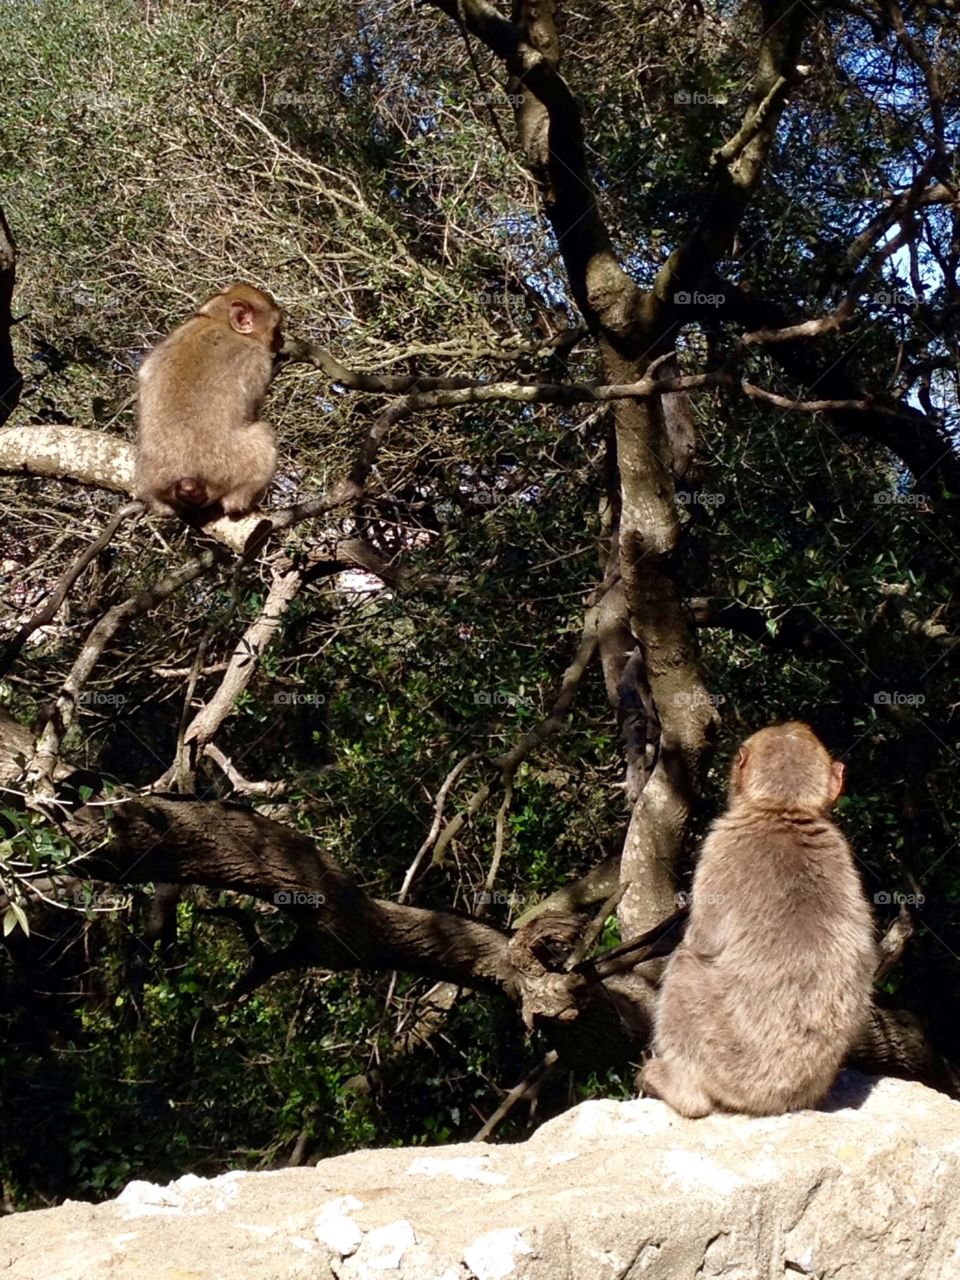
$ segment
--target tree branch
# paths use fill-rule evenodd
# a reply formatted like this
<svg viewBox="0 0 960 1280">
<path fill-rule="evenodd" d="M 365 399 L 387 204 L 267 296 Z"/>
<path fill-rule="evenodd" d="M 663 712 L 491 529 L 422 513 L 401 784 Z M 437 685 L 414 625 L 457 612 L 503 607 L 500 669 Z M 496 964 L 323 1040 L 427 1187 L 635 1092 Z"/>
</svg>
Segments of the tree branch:
<svg viewBox="0 0 960 1280">
<path fill-rule="evenodd" d="M 50 712 L 38 742 L 28 777 L 41 795 L 51 793 L 54 770 L 63 738 L 73 721 L 78 697 L 110 639 L 133 617 L 148 611 L 188 583 L 210 571 L 219 560 L 218 550 L 209 549 L 165 576 L 149 588 L 108 610 L 91 629 Z"/>
<path fill-rule="evenodd" d="M 2 209 L 0 207 L 0 427 L 8 419 L 20 401 L 24 379 L 15 365 L 11 333 L 14 322 L 12 312 L 12 302 L 16 281 L 17 246 Z"/>
</svg>

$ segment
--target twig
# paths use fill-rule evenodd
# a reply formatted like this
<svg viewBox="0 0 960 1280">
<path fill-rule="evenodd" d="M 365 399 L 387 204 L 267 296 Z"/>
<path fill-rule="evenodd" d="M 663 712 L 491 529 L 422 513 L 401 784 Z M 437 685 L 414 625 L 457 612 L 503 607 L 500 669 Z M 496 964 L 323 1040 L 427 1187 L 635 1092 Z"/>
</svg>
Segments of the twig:
<svg viewBox="0 0 960 1280">
<path fill-rule="evenodd" d="M 573 971 L 587 976 L 589 981 L 601 981 L 610 976 L 630 969 L 640 962 L 653 956 L 667 954 L 674 949 L 682 938 L 689 907 L 684 906 L 662 920 L 644 933 L 619 945 L 600 956 L 580 962 L 573 967 Z"/>
<path fill-rule="evenodd" d="M 260 614 L 248 628 L 235 647 L 222 681 L 214 695 L 194 718 L 185 733 L 185 741 L 195 753 L 210 741 L 226 717 L 234 708 L 236 700 L 246 688 L 256 670 L 259 658 L 275 637 L 285 614 L 300 588 L 303 577 L 302 569 L 287 567 L 275 576 Z"/>
<path fill-rule="evenodd" d="M 243 795 L 274 797 L 285 794 L 287 787 L 282 781 L 251 781 L 243 777 L 233 765 L 231 760 L 211 741 L 204 748 L 204 755 L 213 761 L 222 771 L 236 792 Z"/>
<path fill-rule="evenodd" d="M 914 932 L 914 924 L 905 904 L 901 904 L 898 916 L 893 920 L 880 941 L 879 948 L 880 958 L 874 976 L 874 984 L 879 983 L 898 962 L 903 954 Z"/>
<path fill-rule="evenodd" d="M 489 894 L 493 889 L 504 849 L 506 818 L 512 804 L 513 792 L 512 776 L 507 776 L 504 781 L 504 793 L 502 802 L 498 810 L 495 821 L 495 838 L 494 851 L 485 885 L 485 889 Z"/>
<path fill-rule="evenodd" d="M 0 653 L 0 677 L 6 674 L 30 637 L 35 631 L 53 620 L 71 589 L 85 569 L 100 552 L 109 544 L 123 520 L 130 515 L 141 513 L 146 509 L 141 502 L 136 501 L 126 505 L 119 510 L 98 538 L 88 546 L 62 576 L 55 589 L 44 605 L 21 627 Z"/>
<path fill-rule="evenodd" d="M 181 587 L 208 572 L 216 565 L 223 553 L 217 548 L 210 548 L 175 571 L 166 575 L 151 587 L 108 610 L 92 628 L 62 687 L 37 743 L 27 777 L 40 795 L 53 792 L 53 773 L 62 740 L 74 719 L 78 697 L 109 641 L 130 618 L 146 612 L 166 599 Z"/>
<path fill-rule="evenodd" d="M 509 1091 L 502 1103 L 471 1140 L 475 1142 L 485 1142 L 516 1103 L 527 1097 L 536 1097 L 544 1081 L 558 1060 L 557 1050 L 549 1050 L 540 1061 L 519 1084 Z"/>
<path fill-rule="evenodd" d="M 174 763 L 164 776 L 162 784 L 158 789 L 166 789 L 171 785 L 182 794 L 191 794 L 195 788 L 195 770 L 189 753 L 186 749 L 186 732 L 190 720 L 191 706 L 211 631 L 209 622 L 200 640 L 189 673 L 178 726 Z"/>
<path fill-rule="evenodd" d="M 405 875 L 397 901 L 401 904 L 405 902 L 414 878 L 424 857 L 432 846 L 440 829 L 444 806 L 450 790 L 457 779 L 470 763 L 476 759 L 476 755 L 471 753 L 459 761 L 448 774 L 436 796 L 434 818 L 427 836 L 418 850 Z"/>
<path fill-rule="evenodd" d="M 772 111 L 778 104 L 778 99 L 783 97 L 788 86 L 788 80 L 782 74 L 775 81 L 763 100 L 753 108 L 744 120 L 738 132 L 725 143 L 714 150 L 710 158 L 710 166 L 718 166 L 739 157 L 748 145 L 758 134 Z"/>
<path fill-rule="evenodd" d="M 568 971 L 574 970 L 586 953 L 592 946 L 601 932 L 607 919 L 613 915 L 628 886 L 628 882 L 623 882 L 615 890 L 603 903 L 580 941 L 573 950 L 568 958 L 565 967 Z"/>
</svg>

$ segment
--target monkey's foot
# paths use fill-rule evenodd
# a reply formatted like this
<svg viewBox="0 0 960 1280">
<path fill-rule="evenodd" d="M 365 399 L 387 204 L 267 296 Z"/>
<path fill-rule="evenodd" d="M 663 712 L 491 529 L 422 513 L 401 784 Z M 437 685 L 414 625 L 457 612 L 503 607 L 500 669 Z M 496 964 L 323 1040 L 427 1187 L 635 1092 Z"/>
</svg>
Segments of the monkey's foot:
<svg viewBox="0 0 960 1280">
<path fill-rule="evenodd" d="M 221 501 L 221 509 L 226 516 L 237 517 L 248 514 L 256 504 L 258 496 L 247 493 L 226 495 Z"/>
<path fill-rule="evenodd" d="M 691 1064 L 678 1059 L 655 1058 L 646 1064 L 639 1076 L 639 1084 L 644 1095 L 659 1098 L 680 1114 L 689 1118 L 700 1118 L 711 1113 L 714 1109 L 709 1096 L 701 1083 L 699 1070 Z"/>
</svg>

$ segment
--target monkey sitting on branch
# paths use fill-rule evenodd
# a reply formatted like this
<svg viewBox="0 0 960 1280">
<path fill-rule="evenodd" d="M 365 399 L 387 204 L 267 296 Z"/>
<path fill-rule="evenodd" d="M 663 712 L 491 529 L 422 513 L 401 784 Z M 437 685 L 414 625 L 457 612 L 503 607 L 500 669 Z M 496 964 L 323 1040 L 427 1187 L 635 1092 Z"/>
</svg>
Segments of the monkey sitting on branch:
<svg viewBox="0 0 960 1280">
<path fill-rule="evenodd" d="M 716 821 L 704 844 L 692 886 L 690 918 L 684 939 L 666 966 L 656 1009 L 653 1056 L 638 1077 L 643 1093 L 661 1098 L 684 1117 L 702 1117 L 717 1109 L 760 1115 L 784 1113 L 821 1102 L 869 1016 L 872 982 L 877 959 L 872 918 L 848 844 L 827 814 L 843 788 L 844 766 L 831 758 L 807 724 L 791 722 L 759 730 L 742 745 L 732 767 L 728 810 Z"/>
<path fill-rule="evenodd" d="M 139 371 L 139 428 L 135 492 L 155 514 L 180 516 L 202 522 L 218 514 L 242 515 L 257 504 L 273 478 L 277 457 L 273 430 L 258 418 L 272 375 L 275 356 L 282 344 L 280 308 L 269 294 L 249 284 L 235 283 L 201 305 L 196 314 L 160 342 L 146 357 Z"/>
</svg>

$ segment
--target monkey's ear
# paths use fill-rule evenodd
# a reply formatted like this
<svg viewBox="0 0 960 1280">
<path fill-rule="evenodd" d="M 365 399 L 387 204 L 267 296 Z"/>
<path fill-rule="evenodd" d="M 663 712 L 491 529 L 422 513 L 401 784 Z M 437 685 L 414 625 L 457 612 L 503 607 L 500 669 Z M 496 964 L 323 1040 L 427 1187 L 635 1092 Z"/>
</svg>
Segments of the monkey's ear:
<svg viewBox="0 0 960 1280">
<path fill-rule="evenodd" d="M 838 799 L 844 789 L 846 772 L 845 764 L 835 761 L 831 763 L 831 783 L 828 803 L 832 806 Z"/>
<path fill-rule="evenodd" d="M 230 305 L 229 317 L 231 326 L 237 333 L 248 334 L 254 332 L 255 322 L 255 316 L 253 307 L 249 303 L 235 299 Z"/>
<path fill-rule="evenodd" d="M 738 794 L 742 793 L 744 772 L 748 759 L 748 752 L 744 746 L 740 746 L 734 759 L 731 771 L 731 786 L 733 793 Z"/>
</svg>

